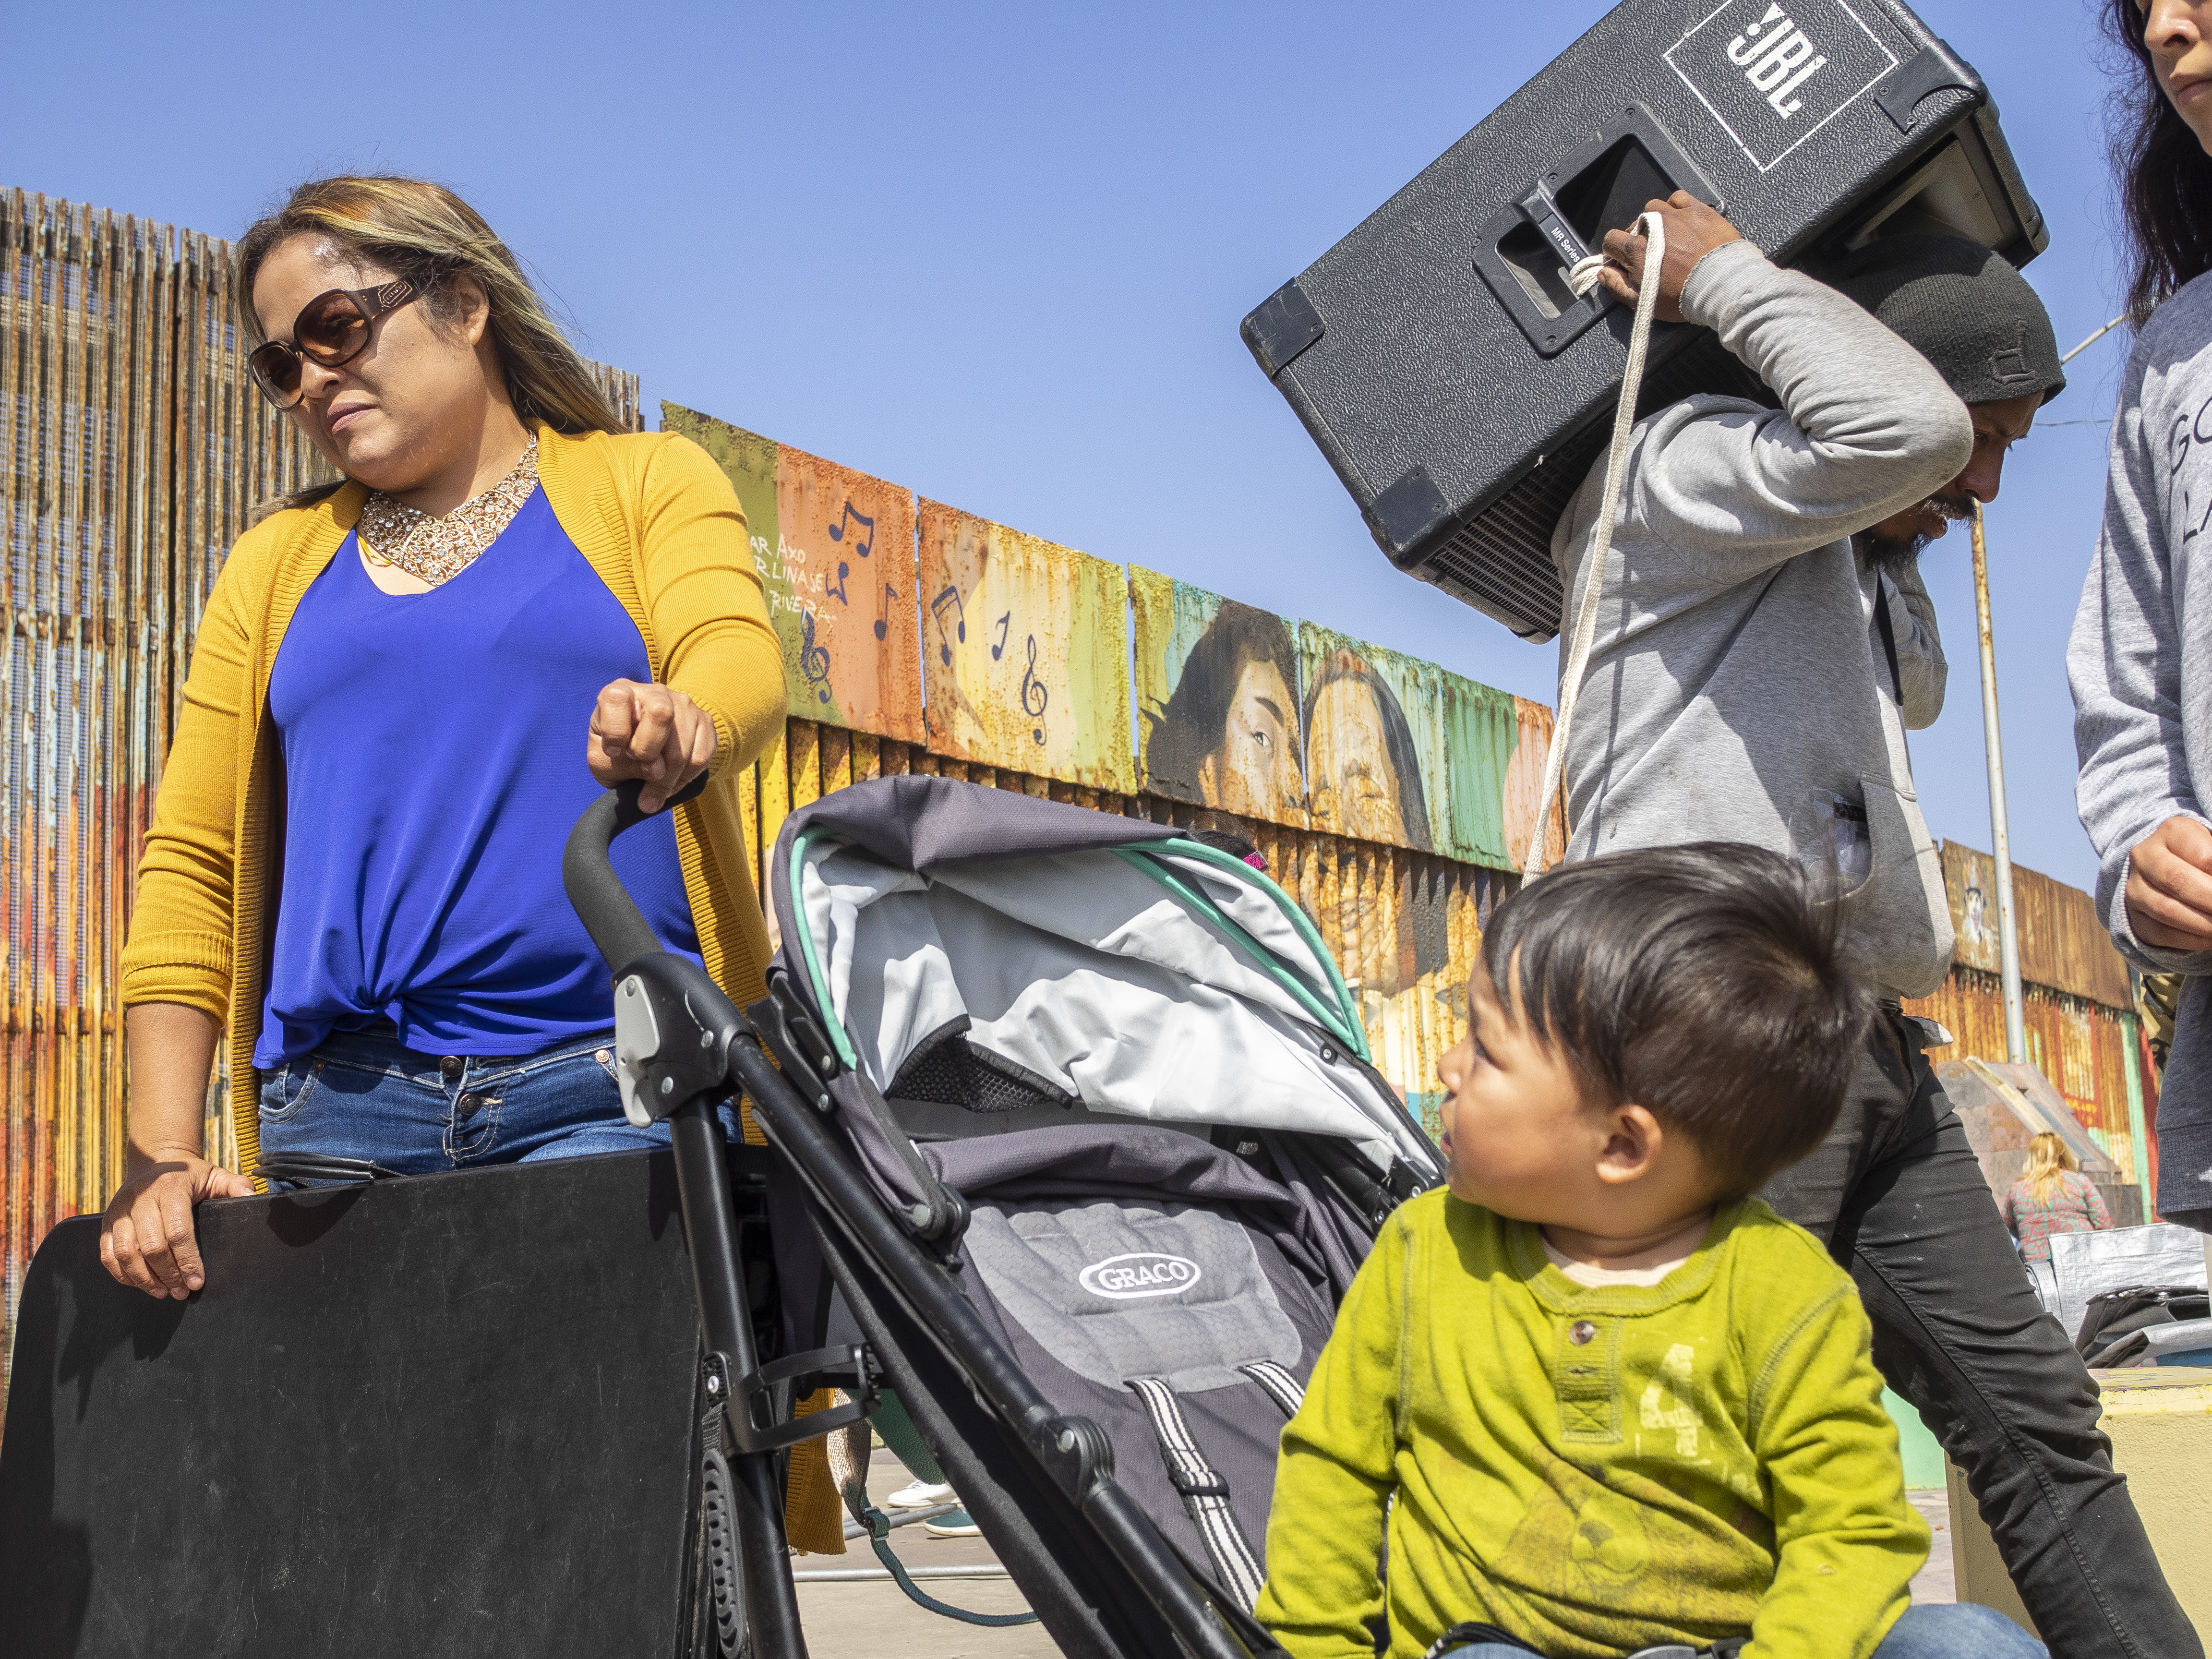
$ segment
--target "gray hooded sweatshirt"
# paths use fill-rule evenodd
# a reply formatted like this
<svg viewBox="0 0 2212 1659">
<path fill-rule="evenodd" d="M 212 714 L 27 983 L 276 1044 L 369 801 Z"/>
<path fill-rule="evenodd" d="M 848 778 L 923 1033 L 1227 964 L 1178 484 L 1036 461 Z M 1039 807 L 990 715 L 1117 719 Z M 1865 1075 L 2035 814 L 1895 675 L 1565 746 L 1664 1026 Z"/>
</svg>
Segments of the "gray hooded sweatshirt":
<svg viewBox="0 0 2212 1659">
<path fill-rule="evenodd" d="M 2099 857 L 2098 908 L 2122 954 L 2144 970 L 2188 974 L 2159 1097 L 2160 1216 L 2212 1232 L 2212 954 L 2148 945 L 2134 936 L 2124 899 L 2132 848 L 2160 823 L 2178 815 L 2212 824 L 2212 564 L 2200 584 L 2193 561 L 2212 544 L 2212 276 L 2194 279 L 2161 305 L 2142 329 L 2122 386 L 2112 432 L 2105 523 L 2068 647 L 2068 669 L 2076 710 L 2077 810 Z"/>
<path fill-rule="evenodd" d="M 1636 426 L 1589 660 L 1565 758 L 1571 857 L 1705 840 L 1749 842 L 1840 874 L 1846 955 L 1856 972 L 1887 995 L 1925 996 L 1943 982 L 1954 943 L 1940 865 L 1917 803 L 1905 737 L 1940 714 L 1946 674 L 1934 613 L 1915 565 L 1886 574 L 1857 552 L 1856 533 L 1938 491 L 1967 465 L 1974 439 L 1967 410 L 1925 358 L 1850 299 L 1803 275 L 1779 269 L 1746 240 L 1717 248 L 1695 266 L 1680 305 L 1779 395 L 1782 410 L 1704 394 L 1668 406 Z M 1553 555 L 1572 606 L 1594 535 L 1605 466 L 1598 463 L 1554 532 Z"/>
<path fill-rule="evenodd" d="M 2212 546 L 2205 533 L 2212 507 L 2212 276 L 2192 281 L 2159 307 L 2141 333 L 2122 386 L 2112 433 L 2104 526 L 2069 643 L 2067 666 L 2076 710 L 2078 812 L 2100 859 L 2097 905 L 2122 953 L 2146 971 L 2212 974 L 2212 952 L 2188 952 L 2144 945 L 2133 936 L 2124 898 L 2131 848 L 2171 817 L 2212 821 L 2212 582 L 2195 584 L 2193 556 Z"/>
</svg>

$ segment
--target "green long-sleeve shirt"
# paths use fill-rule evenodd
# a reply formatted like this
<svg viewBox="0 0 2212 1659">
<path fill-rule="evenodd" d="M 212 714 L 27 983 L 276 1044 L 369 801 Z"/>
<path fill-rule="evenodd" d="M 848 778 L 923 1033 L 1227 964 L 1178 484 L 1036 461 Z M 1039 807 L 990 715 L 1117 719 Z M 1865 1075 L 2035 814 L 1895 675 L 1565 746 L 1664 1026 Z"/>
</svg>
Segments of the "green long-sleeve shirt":
<svg viewBox="0 0 2212 1659">
<path fill-rule="evenodd" d="M 1869 1326 L 1849 1279 L 1813 1238 L 1753 1200 L 1723 1207 L 1693 1257 L 1656 1286 L 1579 1286 L 1543 1256 L 1538 1230 L 1435 1191 L 1401 1206 L 1356 1279 L 1296 1416 L 1285 1428 L 1267 1542 L 1268 1578 L 1256 1612 L 1295 1659 L 1373 1659 L 1375 1623 L 1388 1613 L 1390 1659 L 1417 1659 L 1444 1629 L 1469 1620 L 1492 1623 L 1559 1659 L 1607 1659 L 1647 1645 L 1752 1634 L 1743 1659 L 1865 1659 L 1903 1610 L 1930 1534 L 1905 1499 L 1898 1444 L 1869 1355 Z M 1377 1577 L 1388 1517 L 1388 1584 Z"/>
</svg>

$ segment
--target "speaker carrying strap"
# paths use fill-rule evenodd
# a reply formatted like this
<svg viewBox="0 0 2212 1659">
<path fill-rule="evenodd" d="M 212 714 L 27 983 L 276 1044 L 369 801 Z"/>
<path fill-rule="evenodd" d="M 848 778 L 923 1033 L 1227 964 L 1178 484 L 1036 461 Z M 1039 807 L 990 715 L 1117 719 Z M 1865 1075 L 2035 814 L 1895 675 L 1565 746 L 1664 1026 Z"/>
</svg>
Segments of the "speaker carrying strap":
<svg viewBox="0 0 2212 1659">
<path fill-rule="evenodd" d="M 1262 1360 L 1238 1365 L 1238 1370 L 1249 1377 L 1268 1394 L 1287 1418 L 1295 1416 L 1303 1405 L 1304 1392 L 1291 1372 L 1276 1362 Z"/>
<path fill-rule="evenodd" d="M 1637 401 L 1640 391 L 1665 254 L 1665 233 L 1662 216 L 1655 211 L 1641 216 L 1647 245 L 1619 403 L 1615 413 L 1597 522 L 1584 566 L 1579 596 L 1565 635 L 1566 656 L 1559 684 L 1558 714 L 1547 757 L 1537 820 L 1524 862 L 1524 882 L 1543 873 L 1549 821 L 1561 785 L 1566 743 L 1576 701 L 1587 669 L 1604 569 L 1609 557 Z M 1601 254 L 1578 260 L 1567 276 L 1577 296 L 1595 284 L 1605 261 Z"/>
<path fill-rule="evenodd" d="M 1183 1416 L 1172 1388 L 1161 1377 L 1129 1378 L 1149 1418 L 1170 1478 L 1206 1547 L 1223 1586 L 1248 1613 L 1256 1602 L 1265 1577 L 1258 1559 L 1234 1516 L 1225 1482 L 1205 1458 Z"/>
</svg>

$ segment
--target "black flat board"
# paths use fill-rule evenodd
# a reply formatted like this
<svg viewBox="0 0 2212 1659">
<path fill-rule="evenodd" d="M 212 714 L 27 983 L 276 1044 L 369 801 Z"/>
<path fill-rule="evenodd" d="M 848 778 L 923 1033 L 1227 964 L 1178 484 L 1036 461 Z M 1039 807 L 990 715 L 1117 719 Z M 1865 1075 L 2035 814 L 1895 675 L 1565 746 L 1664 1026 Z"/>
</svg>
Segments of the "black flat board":
<svg viewBox="0 0 2212 1659">
<path fill-rule="evenodd" d="M 0 1465 L 0 1659 L 138 1655 L 672 1656 L 684 1623 L 698 1336 L 672 1158 L 629 1154 L 507 1167 L 204 1205 L 198 1218 L 209 1287 L 186 1303 L 157 1301 L 116 1285 L 100 1267 L 96 1218 L 63 1222 L 38 1252 L 23 1286 Z"/>
</svg>

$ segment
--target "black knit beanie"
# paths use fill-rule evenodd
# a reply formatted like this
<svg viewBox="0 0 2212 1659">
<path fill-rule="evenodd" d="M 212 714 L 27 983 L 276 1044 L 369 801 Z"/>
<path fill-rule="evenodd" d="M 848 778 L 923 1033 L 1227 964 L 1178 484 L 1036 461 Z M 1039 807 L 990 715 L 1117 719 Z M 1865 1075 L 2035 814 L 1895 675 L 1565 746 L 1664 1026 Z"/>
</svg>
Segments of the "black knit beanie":
<svg viewBox="0 0 2212 1659">
<path fill-rule="evenodd" d="M 2037 294 L 2009 260 L 1972 240 L 1940 235 L 1916 234 L 1877 240 L 1845 260 L 1829 281 L 1923 354 L 1968 405 L 2000 401 L 2041 392 L 2045 404 L 2066 385 L 2051 323 Z"/>
</svg>

